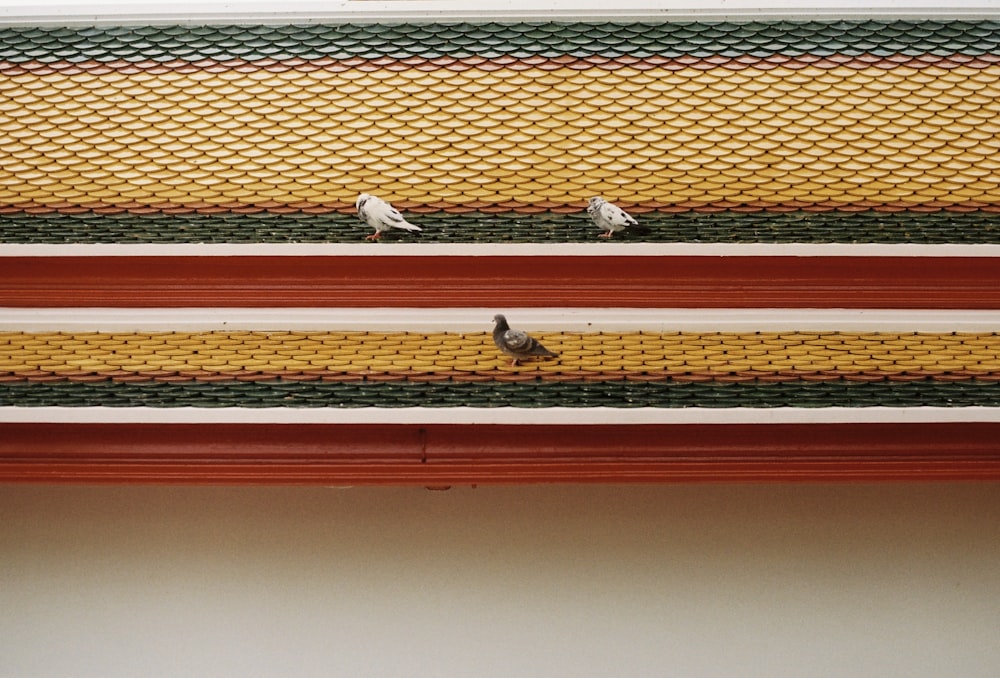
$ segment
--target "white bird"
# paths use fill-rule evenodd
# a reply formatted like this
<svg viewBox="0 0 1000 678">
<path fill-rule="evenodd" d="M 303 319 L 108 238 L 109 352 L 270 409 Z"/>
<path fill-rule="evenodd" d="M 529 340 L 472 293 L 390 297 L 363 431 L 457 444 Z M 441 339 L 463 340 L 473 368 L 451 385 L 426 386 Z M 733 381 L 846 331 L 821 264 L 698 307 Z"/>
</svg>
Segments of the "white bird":
<svg viewBox="0 0 1000 678">
<path fill-rule="evenodd" d="M 600 197 L 594 197 L 590 198 L 587 210 L 593 221 L 604 232 L 598 237 L 610 238 L 614 233 L 628 229 L 635 229 L 639 232 L 648 232 L 648 229 L 643 229 L 633 217 L 617 206 Z"/>
<path fill-rule="evenodd" d="M 523 331 L 510 328 L 504 315 L 498 313 L 493 319 L 496 324 L 492 334 L 494 342 L 501 351 L 512 358 L 512 366 L 518 365 L 519 361 L 523 359 L 557 357 L 558 354 L 548 350 L 535 339 Z"/>
<path fill-rule="evenodd" d="M 387 202 L 369 194 L 363 193 L 358 196 L 355 206 L 358 212 L 359 218 L 375 229 L 373 234 L 366 236 L 365 240 L 378 240 L 383 233 L 391 228 L 396 228 L 409 231 L 421 231 L 422 229 L 408 222 L 397 209 Z"/>
</svg>

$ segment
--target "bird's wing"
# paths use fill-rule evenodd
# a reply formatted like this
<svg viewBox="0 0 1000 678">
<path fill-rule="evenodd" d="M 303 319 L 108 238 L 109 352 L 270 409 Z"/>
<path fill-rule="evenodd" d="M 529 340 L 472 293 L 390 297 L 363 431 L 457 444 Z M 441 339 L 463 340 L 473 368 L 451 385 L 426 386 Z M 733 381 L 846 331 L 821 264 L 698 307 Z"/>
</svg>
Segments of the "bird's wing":
<svg viewBox="0 0 1000 678">
<path fill-rule="evenodd" d="M 604 203 L 601 207 L 602 214 L 608 223 L 615 227 L 620 228 L 637 225 L 637 221 L 627 213 L 616 205 L 609 203 Z"/>
<path fill-rule="evenodd" d="M 387 210 L 386 210 L 384 218 L 389 222 L 396 224 L 405 222 L 405 220 L 400 212 L 395 208 L 388 204 L 386 204 Z"/>
<path fill-rule="evenodd" d="M 388 203 L 380 200 L 377 206 L 379 210 L 377 216 L 380 223 L 386 228 L 397 228 L 412 231 L 418 231 L 422 229 L 408 222 L 398 210 Z"/>
<path fill-rule="evenodd" d="M 504 347 L 509 350 L 515 352 L 524 352 L 529 350 L 533 347 L 535 340 L 525 332 L 520 330 L 509 329 L 503 334 L 502 341 Z"/>
<path fill-rule="evenodd" d="M 365 206 L 366 212 L 374 221 L 387 227 L 391 227 L 394 221 L 401 221 L 402 217 L 399 212 L 388 203 L 378 198 L 371 198 Z"/>
</svg>

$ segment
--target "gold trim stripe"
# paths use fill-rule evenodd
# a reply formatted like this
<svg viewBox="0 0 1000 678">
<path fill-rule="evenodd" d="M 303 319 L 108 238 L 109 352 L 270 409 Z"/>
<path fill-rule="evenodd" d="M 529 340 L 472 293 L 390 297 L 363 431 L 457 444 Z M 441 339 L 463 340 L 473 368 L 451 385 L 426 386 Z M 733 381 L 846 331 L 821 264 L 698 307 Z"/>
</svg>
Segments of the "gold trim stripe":
<svg viewBox="0 0 1000 678">
<path fill-rule="evenodd" d="M 215 374 L 236 377 L 249 373 L 281 375 L 320 371 L 333 375 L 372 373 L 415 374 L 530 372 L 543 376 L 594 374 L 650 373 L 676 375 L 688 373 L 773 375 L 785 372 L 894 375 L 908 373 L 931 375 L 960 371 L 984 375 L 1000 371 L 1000 333 L 775 333 L 534 333 L 542 343 L 560 354 L 558 359 L 528 363 L 514 368 L 496 349 L 489 334 L 328 332 L 235 332 L 120 334 L 90 333 L 0 333 L 0 375 L 11 377 L 136 374 Z"/>
<path fill-rule="evenodd" d="M 446 70 L 255 71 L 140 72 L 21 74 L 0 79 L 0 204 L 350 204 L 363 190 L 410 203 L 580 203 L 595 193 L 634 203 L 797 202 L 1000 203 L 1000 64 L 983 68 L 874 68 L 668 69 Z"/>
</svg>

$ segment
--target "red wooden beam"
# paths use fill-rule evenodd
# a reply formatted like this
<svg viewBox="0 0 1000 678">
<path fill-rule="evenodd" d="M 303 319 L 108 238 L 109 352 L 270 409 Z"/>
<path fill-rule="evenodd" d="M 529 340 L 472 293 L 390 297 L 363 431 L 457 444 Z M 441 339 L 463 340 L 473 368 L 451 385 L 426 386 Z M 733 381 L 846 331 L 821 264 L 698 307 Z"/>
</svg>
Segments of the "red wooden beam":
<svg viewBox="0 0 1000 678">
<path fill-rule="evenodd" d="M 621 307 L 763 307 L 1000 309 L 1000 261 L 990 257 L 704 256 L 531 256 L 271 256 L 185 257 L 179 256 L 7 257 L 0 259 L 0 306 L 27 307 L 366 307 L 389 306 L 426 307 L 596 306 Z"/>
<path fill-rule="evenodd" d="M 936 423 L 664 425 L 430 425 L 51 424 L 0 423 L 0 482 L 394 485 L 441 486 L 468 484 L 736 481 L 1000 480 L 1000 423 Z"/>
</svg>

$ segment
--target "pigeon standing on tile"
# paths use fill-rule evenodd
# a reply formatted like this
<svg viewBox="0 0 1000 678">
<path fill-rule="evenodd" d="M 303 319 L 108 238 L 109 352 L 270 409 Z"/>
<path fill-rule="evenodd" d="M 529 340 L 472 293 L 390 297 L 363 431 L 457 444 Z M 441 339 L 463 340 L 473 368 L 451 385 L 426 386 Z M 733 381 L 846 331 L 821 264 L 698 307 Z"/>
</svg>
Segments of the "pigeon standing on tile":
<svg viewBox="0 0 1000 678">
<path fill-rule="evenodd" d="M 609 238 L 616 232 L 627 230 L 632 230 L 638 233 L 649 233 L 648 229 L 641 227 L 633 217 L 617 206 L 597 196 L 590 198 L 587 210 L 593 221 L 604 232 L 598 237 Z"/>
<path fill-rule="evenodd" d="M 505 354 L 512 357 L 512 366 L 518 365 L 519 360 L 538 357 L 542 358 L 551 357 L 557 357 L 558 354 L 550 351 L 543 346 L 535 339 L 523 331 L 511 329 L 504 315 L 498 313 L 493 319 L 496 324 L 493 333 L 493 340 L 497 347 Z"/>
<path fill-rule="evenodd" d="M 358 211 L 359 218 L 375 229 L 373 234 L 366 236 L 365 240 L 378 240 L 383 233 L 391 228 L 396 228 L 409 231 L 421 231 L 422 229 L 408 222 L 397 209 L 387 202 L 377 197 L 362 192 L 358 197 L 355 205 Z"/>
</svg>

